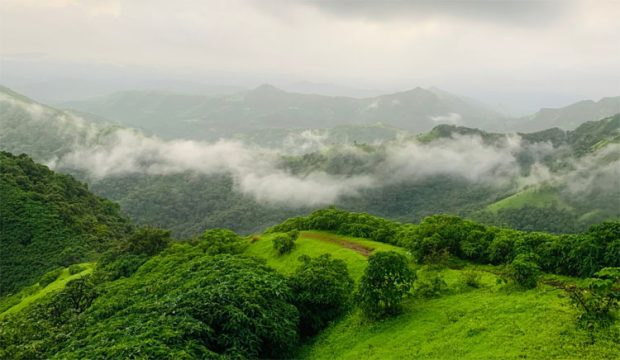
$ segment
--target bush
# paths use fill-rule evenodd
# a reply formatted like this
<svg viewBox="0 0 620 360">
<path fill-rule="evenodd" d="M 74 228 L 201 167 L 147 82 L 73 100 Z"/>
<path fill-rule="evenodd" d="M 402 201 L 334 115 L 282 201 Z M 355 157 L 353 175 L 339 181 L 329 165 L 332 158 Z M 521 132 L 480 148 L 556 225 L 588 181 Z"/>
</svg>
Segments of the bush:
<svg viewBox="0 0 620 360">
<path fill-rule="evenodd" d="M 425 275 L 418 278 L 416 282 L 414 291 L 415 295 L 421 297 L 426 298 L 430 298 L 439 297 L 441 294 L 441 290 L 447 286 L 446 282 L 444 280 L 440 275 L 435 273 L 431 274 L 427 272 Z"/>
<path fill-rule="evenodd" d="M 139 229 L 126 239 L 123 250 L 130 253 L 138 255 L 143 254 L 149 256 L 156 255 L 168 246 L 172 240 L 170 231 L 151 227 L 145 227 Z"/>
<path fill-rule="evenodd" d="M 324 254 L 316 258 L 312 259 L 307 256 L 303 256 L 299 258 L 302 263 L 288 281 L 293 292 L 293 302 L 300 313 L 300 333 L 305 336 L 311 336 L 327 326 L 329 322 L 344 312 L 350 304 L 354 283 L 348 272 L 345 262 L 338 259 L 331 259 L 331 254 Z"/>
<path fill-rule="evenodd" d="M 616 267 L 612 268 L 605 268 L 595 274 L 593 278 L 588 279 L 584 286 L 568 286 L 564 288 L 568 293 L 574 306 L 578 308 L 581 312 L 578 318 L 579 325 L 588 329 L 592 329 L 597 326 L 607 326 L 613 321 L 612 312 L 620 308 L 620 268 Z"/>
<path fill-rule="evenodd" d="M 70 265 L 68 269 L 70 274 L 72 275 L 77 274 L 83 271 L 84 269 L 85 268 L 78 264 L 72 264 L 74 265 Z"/>
<path fill-rule="evenodd" d="M 461 276 L 463 283 L 470 287 L 477 288 L 481 287 L 480 279 L 481 281 L 481 277 L 480 273 L 472 270 L 468 270 L 461 272 Z"/>
<path fill-rule="evenodd" d="M 118 254 L 114 253 L 106 253 L 101 260 L 97 263 L 97 267 L 94 273 L 95 282 L 106 281 L 111 281 L 119 279 L 123 277 L 129 277 L 143 264 L 150 258 L 144 254 L 139 255 L 127 253 Z"/>
<path fill-rule="evenodd" d="M 278 253 L 280 255 L 291 252 L 295 245 L 295 241 L 289 234 L 285 233 L 275 234 L 273 240 L 273 247 Z"/>
<path fill-rule="evenodd" d="M 529 289 L 536 287 L 540 273 L 540 269 L 533 255 L 525 254 L 518 254 L 508 268 L 508 272 L 507 274 L 510 279 L 522 287 Z"/>
<path fill-rule="evenodd" d="M 41 287 L 45 287 L 55 281 L 62 274 L 63 268 L 58 268 L 48 272 L 39 279 L 39 284 Z"/>
<path fill-rule="evenodd" d="M 408 259 L 403 255 L 393 251 L 386 252 L 378 252 L 370 256 L 368 260 L 368 265 L 361 279 L 358 292 L 358 298 L 359 304 L 365 315 L 371 318 L 379 318 L 397 313 L 400 309 L 400 307 L 403 297 L 408 294 L 415 279 L 415 273 L 410 269 Z"/>
<path fill-rule="evenodd" d="M 247 248 L 248 244 L 243 238 L 231 230 L 223 229 L 212 229 L 204 232 L 198 239 L 198 247 L 204 250 L 206 254 L 212 255 L 221 254 L 240 254 Z"/>
</svg>

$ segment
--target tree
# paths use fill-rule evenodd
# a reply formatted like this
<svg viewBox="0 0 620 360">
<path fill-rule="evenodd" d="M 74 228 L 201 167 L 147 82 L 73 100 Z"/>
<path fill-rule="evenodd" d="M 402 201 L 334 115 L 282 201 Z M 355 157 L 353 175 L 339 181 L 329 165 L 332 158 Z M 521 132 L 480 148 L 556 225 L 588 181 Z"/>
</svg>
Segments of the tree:
<svg viewBox="0 0 620 360">
<path fill-rule="evenodd" d="M 540 269 L 532 254 L 518 254 L 510 265 L 508 271 L 508 277 L 520 286 L 529 289 L 536 287 L 540 273 Z"/>
<path fill-rule="evenodd" d="M 136 255 L 141 254 L 149 256 L 155 255 L 167 247 L 172 240 L 170 231 L 151 227 L 143 227 L 134 232 L 126 241 L 124 248 L 125 251 Z"/>
<path fill-rule="evenodd" d="M 331 259 L 331 254 L 324 254 L 316 258 L 305 256 L 298 258 L 302 263 L 291 277 L 289 283 L 293 293 L 293 302 L 300 313 L 300 334 L 310 336 L 315 334 L 326 326 L 332 320 L 344 312 L 349 307 L 354 286 L 354 282 L 350 276 L 345 262 L 338 259 Z"/>
<path fill-rule="evenodd" d="M 198 239 L 198 247 L 204 250 L 206 254 L 210 255 L 223 254 L 238 254 L 244 251 L 247 246 L 247 242 L 239 235 L 231 230 L 223 229 L 212 229 L 204 232 Z"/>
<path fill-rule="evenodd" d="M 358 292 L 358 299 L 360 306 L 366 315 L 372 318 L 379 318 L 397 313 L 400 309 L 400 305 L 404 296 L 408 294 L 415 279 L 415 273 L 410 269 L 408 259 L 403 255 L 393 251 L 379 252 L 370 256 L 368 260 L 368 265 L 361 280 Z"/>
<path fill-rule="evenodd" d="M 273 247 L 278 253 L 280 255 L 291 252 L 295 245 L 295 239 L 287 233 L 281 233 L 274 235 L 273 242 Z"/>
</svg>

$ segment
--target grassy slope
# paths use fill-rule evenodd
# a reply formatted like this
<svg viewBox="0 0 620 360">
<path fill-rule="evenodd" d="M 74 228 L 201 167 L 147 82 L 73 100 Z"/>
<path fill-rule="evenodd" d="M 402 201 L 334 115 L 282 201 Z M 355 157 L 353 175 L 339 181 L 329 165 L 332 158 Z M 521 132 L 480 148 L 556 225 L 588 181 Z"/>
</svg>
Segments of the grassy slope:
<svg viewBox="0 0 620 360">
<path fill-rule="evenodd" d="M 501 209 L 518 209 L 528 205 L 538 207 L 547 207 L 555 204 L 561 208 L 567 208 L 568 206 L 561 201 L 557 193 L 554 189 L 547 187 L 531 187 L 491 204 L 486 207 L 487 211 L 496 212 Z"/>
<path fill-rule="evenodd" d="M 313 342 L 302 347 L 296 357 L 306 359 L 399 359 L 403 358 L 434 359 L 620 359 L 620 345 L 604 337 L 591 344 L 588 333 L 575 327 L 576 312 L 561 291 L 544 285 L 534 290 L 521 291 L 506 285 L 498 285 L 496 276 L 489 272 L 493 267 L 477 267 L 482 277 L 482 286 L 478 289 L 467 287 L 461 280 L 461 270 L 444 269 L 440 272 L 448 286 L 441 297 L 433 299 L 408 298 L 405 302 L 404 311 L 400 316 L 374 323 L 366 321 L 357 310 L 349 314 L 319 335 Z M 377 250 L 404 250 L 390 245 L 330 234 L 325 232 L 305 231 L 300 236 L 292 253 L 279 257 L 273 249 L 269 236 L 263 236 L 249 247 L 246 253 L 264 258 L 269 265 L 285 273 L 291 272 L 297 265 L 297 258 L 301 255 L 317 256 L 326 252 L 347 262 L 352 276 L 358 281 L 366 265 L 366 258 L 353 250 L 333 242 L 342 240 L 373 247 Z M 613 331 L 620 331 L 620 324 L 616 324 Z M 330 241 L 318 240 L 322 235 Z"/>
<path fill-rule="evenodd" d="M 12 303 L 5 311 L 0 313 L 0 317 L 7 314 L 18 312 L 35 301 L 55 291 L 63 288 L 70 281 L 80 277 L 91 273 L 95 263 L 84 263 L 79 265 L 83 267 L 82 271 L 76 274 L 71 275 L 68 268 L 65 268 L 57 279 L 42 289 L 37 283 L 31 287 L 27 288 L 12 296 L 5 298 L 0 301 L 0 309 L 6 307 L 1 305 Z"/>
<path fill-rule="evenodd" d="M 342 246 L 342 242 L 347 242 L 363 246 L 374 251 L 386 251 L 393 250 L 405 253 L 403 249 L 387 244 L 356 238 L 347 237 L 318 231 L 302 231 L 296 243 L 294 250 L 288 254 L 280 255 L 274 250 L 270 235 L 261 236 L 258 240 L 251 244 L 246 253 L 257 257 L 264 258 L 269 266 L 284 273 L 291 273 L 299 266 L 298 257 L 303 255 L 307 255 L 311 257 L 315 257 L 325 253 L 329 253 L 335 258 L 344 260 L 347 263 L 349 271 L 353 279 L 358 280 L 362 275 L 367 262 L 365 256 L 349 248 Z"/>
<path fill-rule="evenodd" d="M 424 299 L 411 298 L 406 301 L 403 313 L 399 316 L 375 323 L 365 321 L 357 310 L 352 313 L 320 335 L 314 342 L 301 348 L 299 357 L 309 359 L 398 359 L 402 358 L 433 359 L 620 359 L 620 344 L 601 338 L 591 346 L 587 332 L 575 328 L 575 314 L 567 299 L 559 296 L 561 291 L 544 286 L 528 291 L 519 291 L 504 285 L 497 285 L 493 274 L 483 273 L 482 288 L 472 289 L 462 284 L 458 270 L 445 270 L 441 272 L 448 285 L 448 289 L 440 298 Z M 615 325 L 615 331 L 620 330 L 620 325 Z"/>
</svg>

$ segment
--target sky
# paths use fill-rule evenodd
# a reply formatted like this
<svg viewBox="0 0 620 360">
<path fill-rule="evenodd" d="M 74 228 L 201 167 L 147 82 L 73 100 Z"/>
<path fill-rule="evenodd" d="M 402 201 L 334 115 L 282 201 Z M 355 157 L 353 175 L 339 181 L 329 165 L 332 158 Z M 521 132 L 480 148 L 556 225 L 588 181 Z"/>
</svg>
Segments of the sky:
<svg viewBox="0 0 620 360">
<path fill-rule="evenodd" d="M 73 81 L 106 84 L 105 92 L 122 87 L 138 87 L 147 80 L 187 82 L 248 87 L 269 83 L 284 86 L 302 81 L 336 84 L 346 87 L 389 92 L 413 88 L 434 86 L 503 107 L 510 112 L 526 112 L 544 106 L 562 106 L 574 101 L 620 95 L 620 1 L 589 0 L 529 1 L 391 1 L 369 0 L 351 1 L 271 0 L 1 0 L 0 7 L 0 83 L 22 89 L 40 89 L 63 80 L 66 88 L 51 87 L 52 91 L 66 91 Z"/>
</svg>

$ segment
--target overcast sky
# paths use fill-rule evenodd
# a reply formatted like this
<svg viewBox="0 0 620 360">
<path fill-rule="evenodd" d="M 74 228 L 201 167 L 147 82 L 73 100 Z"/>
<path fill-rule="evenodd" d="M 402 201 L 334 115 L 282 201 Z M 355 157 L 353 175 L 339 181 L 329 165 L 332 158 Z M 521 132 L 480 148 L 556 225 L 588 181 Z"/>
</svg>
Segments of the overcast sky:
<svg viewBox="0 0 620 360">
<path fill-rule="evenodd" d="M 28 75 L 28 69 L 43 68 L 29 73 L 42 81 L 53 79 L 56 64 L 60 75 L 75 69 L 74 77 L 97 76 L 90 70 L 79 73 L 77 69 L 122 69 L 169 78 L 252 86 L 262 82 L 284 83 L 302 80 L 389 91 L 409 88 L 434 86 L 489 102 L 499 102 L 514 107 L 525 101 L 529 106 L 558 105 L 570 100 L 620 95 L 620 1 L 387 1 L 219 0 L 2 0 L 0 26 L 1 82 L 17 82 Z"/>
</svg>

